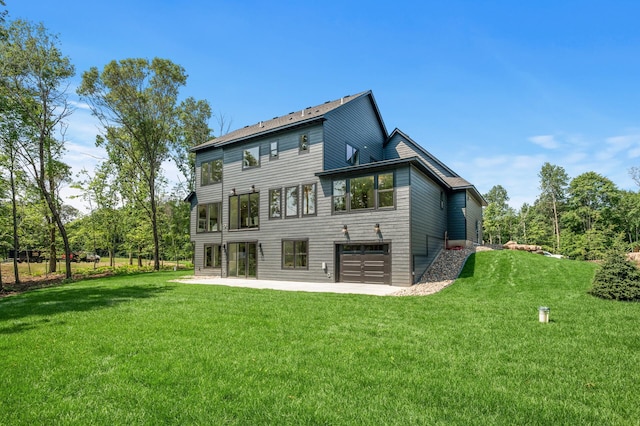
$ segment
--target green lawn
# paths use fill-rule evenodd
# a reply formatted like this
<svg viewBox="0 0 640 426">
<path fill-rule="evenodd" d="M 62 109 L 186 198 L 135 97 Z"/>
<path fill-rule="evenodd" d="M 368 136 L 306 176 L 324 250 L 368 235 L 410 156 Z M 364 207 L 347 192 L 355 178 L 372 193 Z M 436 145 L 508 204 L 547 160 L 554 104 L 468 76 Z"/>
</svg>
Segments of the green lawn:
<svg viewBox="0 0 640 426">
<path fill-rule="evenodd" d="M 640 304 L 598 300 L 586 294 L 595 268 L 593 264 L 547 258 L 522 252 L 481 252 L 471 257 L 458 281 L 438 294 L 424 297 L 389 297 L 291 292 L 169 283 L 183 271 L 91 280 L 0 299 L 0 425 L 70 424 L 86 425 L 157 424 L 263 424 L 450 425 L 489 424 L 638 425 L 640 417 Z M 538 306 L 550 306 L 550 324 L 538 323 Z"/>
</svg>

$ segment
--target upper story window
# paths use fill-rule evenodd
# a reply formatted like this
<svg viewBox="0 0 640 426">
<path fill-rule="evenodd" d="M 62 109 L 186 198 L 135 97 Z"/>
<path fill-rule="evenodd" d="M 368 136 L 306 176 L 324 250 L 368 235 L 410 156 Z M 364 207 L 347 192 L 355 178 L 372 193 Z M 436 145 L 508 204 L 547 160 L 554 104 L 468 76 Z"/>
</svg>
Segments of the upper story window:
<svg viewBox="0 0 640 426">
<path fill-rule="evenodd" d="M 259 228 L 259 192 L 254 192 L 247 194 L 233 195 L 229 197 L 229 229 L 232 230 L 244 229 Z"/>
<path fill-rule="evenodd" d="M 311 184 L 302 184 L 302 216 L 316 215 L 316 184 L 315 183 Z"/>
<path fill-rule="evenodd" d="M 377 199 L 379 208 L 394 207 L 394 173 L 386 173 L 377 175 Z"/>
<path fill-rule="evenodd" d="M 260 166 L 260 150 L 258 145 L 254 147 L 243 150 L 243 169 L 258 167 Z"/>
<path fill-rule="evenodd" d="M 304 133 L 299 135 L 299 153 L 309 152 L 309 137 L 308 133 Z"/>
<path fill-rule="evenodd" d="M 279 187 L 278 189 L 271 189 L 269 192 L 269 219 L 280 219 L 282 216 L 281 212 L 282 200 L 282 191 Z"/>
<path fill-rule="evenodd" d="M 223 164 L 221 159 L 201 163 L 201 186 L 203 186 L 221 182 L 222 180 L 222 166 Z"/>
<path fill-rule="evenodd" d="M 287 218 L 294 217 L 298 217 L 298 185 L 293 187 L 289 187 L 285 188 L 285 217 Z"/>
<path fill-rule="evenodd" d="M 346 162 L 351 165 L 355 165 L 359 164 L 359 150 L 351 145 L 347 143 L 346 146 Z"/>
<path fill-rule="evenodd" d="M 336 212 L 346 211 L 346 180 L 333 180 L 333 194 L 332 198 L 333 202 L 333 211 Z"/>
<path fill-rule="evenodd" d="M 347 179 L 339 179 L 333 181 L 333 185 L 332 204 L 334 213 L 349 212 L 374 209 L 395 208 L 395 195 L 394 174 L 391 172 L 364 176 Z"/>
<path fill-rule="evenodd" d="M 197 231 L 198 233 L 205 232 L 215 232 L 220 231 L 221 207 L 221 203 L 216 203 L 202 204 L 198 205 L 198 220 Z"/>
<path fill-rule="evenodd" d="M 270 144 L 270 151 L 269 158 L 270 160 L 274 160 L 279 158 L 278 141 L 272 141 Z"/>
<path fill-rule="evenodd" d="M 374 181 L 374 176 L 366 176 L 362 177 L 349 179 L 350 189 L 349 193 L 350 199 L 350 206 L 351 210 L 364 209 L 370 209 L 375 208 Z"/>
</svg>

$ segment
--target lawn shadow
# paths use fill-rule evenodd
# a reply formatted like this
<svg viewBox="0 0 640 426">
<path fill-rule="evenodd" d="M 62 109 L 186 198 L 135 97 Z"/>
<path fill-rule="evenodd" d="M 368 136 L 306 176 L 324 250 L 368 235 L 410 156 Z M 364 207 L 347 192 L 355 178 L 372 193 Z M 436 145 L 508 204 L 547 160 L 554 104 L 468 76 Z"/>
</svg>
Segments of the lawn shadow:
<svg viewBox="0 0 640 426">
<path fill-rule="evenodd" d="M 51 317 L 65 312 L 82 312 L 112 307 L 136 300 L 151 298 L 174 288 L 174 286 L 129 285 L 123 286 L 95 286 L 77 287 L 70 285 L 49 290 L 28 292 L 20 295 L 8 297 L 0 300 L 0 334 L 11 334 L 31 329 L 38 325 L 48 323 Z M 39 317 L 39 319 L 26 320 L 34 317 Z"/>
<path fill-rule="evenodd" d="M 473 276 L 475 271 L 475 263 L 476 253 L 471 253 L 467 258 L 463 267 L 459 274 L 458 278 L 468 278 Z"/>
</svg>

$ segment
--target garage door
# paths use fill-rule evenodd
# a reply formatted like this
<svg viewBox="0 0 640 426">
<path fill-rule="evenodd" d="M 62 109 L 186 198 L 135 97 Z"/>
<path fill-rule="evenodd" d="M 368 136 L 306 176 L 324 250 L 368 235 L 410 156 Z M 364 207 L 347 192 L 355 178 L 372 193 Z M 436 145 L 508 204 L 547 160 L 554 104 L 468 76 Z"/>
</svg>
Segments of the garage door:
<svg viewBox="0 0 640 426">
<path fill-rule="evenodd" d="M 338 265 L 340 269 L 338 274 L 340 282 L 359 283 L 391 284 L 391 263 L 389 251 L 389 244 L 342 244 L 337 247 L 339 259 Z"/>
</svg>

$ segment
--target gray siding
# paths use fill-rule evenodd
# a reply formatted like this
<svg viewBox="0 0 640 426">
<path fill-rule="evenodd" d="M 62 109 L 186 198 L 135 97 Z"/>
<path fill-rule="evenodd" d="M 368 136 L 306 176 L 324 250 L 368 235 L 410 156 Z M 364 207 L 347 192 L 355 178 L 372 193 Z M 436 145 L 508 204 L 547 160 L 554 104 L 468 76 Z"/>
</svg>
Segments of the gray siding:
<svg viewBox="0 0 640 426">
<path fill-rule="evenodd" d="M 379 161 L 383 159 L 382 146 L 387 136 L 378 121 L 375 110 L 368 96 L 363 96 L 344 105 L 330 112 L 325 115 L 326 120 L 324 124 L 326 148 L 325 147 L 324 168 L 327 170 L 349 166 L 346 160 L 346 143 L 359 149 L 359 156 L 360 164 L 369 163 L 371 157 Z"/>
<path fill-rule="evenodd" d="M 483 238 L 482 229 L 482 215 L 483 211 L 481 202 L 474 197 L 472 195 L 468 190 L 467 193 L 467 200 L 465 213 L 466 217 L 467 240 L 478 244 L 482 243 Z"/>
<path fill-rule="evenodd" d="M 440 186 L 412 166 L 411 171 L 411 248 L 416 280 L 420 278 L 444 246 L 444 235 L 447 228 L 447 222 L 446 207 L 447 203 L 446 194 Z M 444 209 L 440 207 L 441 193 L 444 197 Z"/>
<path fill-rule="evenodd" d="M 435 172 L 442 176 L 452 176 L 451 171 L 446 169 L 443 165 L 432 156 L 415 146 L 413 142 L 408 141 L 396 132 L 387 143 L 384 148 L 384 159 L 408 158 L 417 156 L 421 158 L 434 169 Z"/>
<path fill-rule="evenodd" d="M 448 236 L 449 240 L 467 240 L 466 227 L 466 220 L 465 216 L 466 204 L 466 191 L 457 191 L 450 194 L 448 206 Z"/>
</svg>

